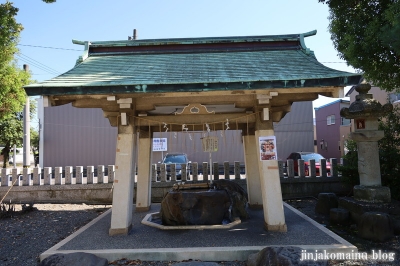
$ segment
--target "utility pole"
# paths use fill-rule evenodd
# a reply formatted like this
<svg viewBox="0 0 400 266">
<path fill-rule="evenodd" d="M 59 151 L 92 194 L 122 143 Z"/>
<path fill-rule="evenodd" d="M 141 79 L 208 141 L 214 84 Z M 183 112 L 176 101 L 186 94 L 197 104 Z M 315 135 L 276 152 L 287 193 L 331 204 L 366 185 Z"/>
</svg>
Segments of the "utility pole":
<svg viewBox="0 0 400 266">
<path fill-rule="evenodd" d="M 30 101 L 28 96 L 26 96 L 26 102 L 24 107 L 23 116 L 23 135 L 24 133 L 23 142 L 23 167 L 26 168 L 30 167 L 31 162 L 30 161 Z M 29 66 L 25 64 L 23 66 L 24 71 L 28 72 L 29 70 Z"/>
</svg>

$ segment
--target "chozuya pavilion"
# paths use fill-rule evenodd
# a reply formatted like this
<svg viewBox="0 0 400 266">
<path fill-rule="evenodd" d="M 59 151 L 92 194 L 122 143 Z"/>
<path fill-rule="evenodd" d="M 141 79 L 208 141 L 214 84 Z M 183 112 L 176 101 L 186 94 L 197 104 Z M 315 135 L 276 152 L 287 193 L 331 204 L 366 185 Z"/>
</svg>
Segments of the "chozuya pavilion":
<svg viewBox="0 0 400 266">
<path fill-rule="evenodd" d="M 305 46 L 304 38 L 317 34 L 313 31 L 308 33 L 266 36 L 221 37 L 108 41 L 72 41 L 85 46 L 84 53 L 71 70 L 50 80 L 24 87 L 28 96 L 41 95 L 48 99 L 49 107 L 71 103 L 76 108 L 101 108 L 112 126 L 118 127 L 114 185 L 110 235 L 127 234 L 131 227 L 134 191 L 134 154 L 138 145 L 138 166 L 136 211 L 147 211 L 151 205 L 151 140 L 153 132 L 165 131 L 165 126 L 171 131 L 193 131 L 237 129 L 242 130 L 245 155 L 246 174 L 250 206 L 259 205 L 263 207 L 265 229 L 273 231 L 286 231 L 278 166 L 278 160 L 264 160 L 260 155 L 260 139 L 274 136 L 273 122 L 279 122 L 290 110 L 293 102 L 315 100 L 320 95 L 331 97 L 343 97 L 343 90 L 345 86 L 358 84 L 361 78 L 359 74 L 349 73 L 331 69 L 318 62 L 313 52 Z"/>
</svg>

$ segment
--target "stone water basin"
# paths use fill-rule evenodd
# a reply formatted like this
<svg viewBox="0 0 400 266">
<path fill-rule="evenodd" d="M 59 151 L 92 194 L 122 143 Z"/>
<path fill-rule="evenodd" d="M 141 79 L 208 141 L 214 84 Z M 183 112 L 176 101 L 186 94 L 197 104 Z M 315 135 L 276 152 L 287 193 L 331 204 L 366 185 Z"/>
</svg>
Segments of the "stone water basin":
<svg viewBox="0 0 400 266">
<path fill-rule="evenodd" d="M 141 222 L 144 224 L 162 229 L 208 229 L 229 228 L 241 222 L 241 218 L 249 218 L 246 211 L 247 203 L 247 194 L 240 186 L 233 182 L 225 180 L 219 180 L 212 183 L 185 184 L 176 184 L 165 196 L 161 204 L 161 212 L 148 214 Z"/>
</svg>

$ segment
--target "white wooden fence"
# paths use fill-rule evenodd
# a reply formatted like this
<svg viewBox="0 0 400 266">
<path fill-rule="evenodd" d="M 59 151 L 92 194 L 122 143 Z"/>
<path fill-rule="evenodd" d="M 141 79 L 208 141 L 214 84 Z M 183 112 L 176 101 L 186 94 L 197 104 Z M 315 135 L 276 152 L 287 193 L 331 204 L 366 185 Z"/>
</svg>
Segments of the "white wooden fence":
<svg viewBox="0 0 400 266">
<path fill-rule="evenodd" d="M 87 166 L 85 170 L 82 166 L 78 166 L 73 169 L 72 165 L 64 168 L 60 167 L 54 167 L 54 172 L 52 167 L 46 167 L 42 170 L 40 167 L 30 168 L 5 168 L 1 169 L 0 182 L 0 187 L 17 186 L 65 185 L 105 184 L 113 182 L 115 175 L 115 166 L 110 164 L 106 170 L 104 165 L 99 165 L 95 171 L 94 166 Z M 198 163 L 192 162 L 188 170 L 185 164 L 181 164 L 181 179 L 178 181 L 190 182 L 216 180 L 221 179 L 246 179 L 244 165 L 239 162 L 235 162 L 232 164 L 225 162 L 221 165 L 217 162 L 213 163 L 212 171 L 210 172 L 209 165 L 206 161 L 199 167 Z M 303 160 L 298 161 L 299 168 L 295 170 L 293 160 L 288 160 L 287 162 L 279 161 L 279 169 L 280 177 L 285 179 L 290 178 L 329 177 L 338 177 L 337 165 L 338 167 L 337 159 L 330 159 L 330 165 L 327 169 L 327 163 L 325 159 L 321 159 L 317 168 L 315 160 L 310 160 L 308 168 L 306 167 Z M 175 164 L 169 165 L 161 164 L 159 165 L 155 164 L 151 166 L 151 176 L 153 182 L 173 182 L 177 181 L 176 168 Z"/>
</svg>

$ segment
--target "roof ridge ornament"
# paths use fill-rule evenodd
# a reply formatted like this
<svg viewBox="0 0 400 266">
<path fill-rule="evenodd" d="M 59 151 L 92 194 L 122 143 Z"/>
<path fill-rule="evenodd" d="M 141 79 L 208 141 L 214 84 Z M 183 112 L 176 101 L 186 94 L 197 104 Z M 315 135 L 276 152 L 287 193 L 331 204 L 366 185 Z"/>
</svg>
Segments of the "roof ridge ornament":
<svg viewBox="0 0 400 266">
<path fill-rule="evenodd" d="M 311 50 L 305 45 L 304 38 L 307 37 L 316 35 L 317 31 L 318 30 L 314 30 L 312 31 L 300 34 L 299 35 L 301 47 L 304 49 L 306 54 L 310 54 Z"/>
<path fill-rule="evenodd" d="M 91 41 L 81 41 L 73 39 L 72 38 L 72 43 L 75 44 L 82 45 L 86 46 L 84 48 L 84 52 L 82 56 L 79 56 L 79 57 L 76 62 L 76 66 L 83 62 L 85 60 L 86 60 L 89 54 L 89 47 L 91 43 L 89 42 Z"/>
</svg>

